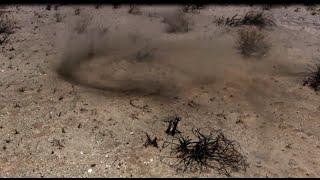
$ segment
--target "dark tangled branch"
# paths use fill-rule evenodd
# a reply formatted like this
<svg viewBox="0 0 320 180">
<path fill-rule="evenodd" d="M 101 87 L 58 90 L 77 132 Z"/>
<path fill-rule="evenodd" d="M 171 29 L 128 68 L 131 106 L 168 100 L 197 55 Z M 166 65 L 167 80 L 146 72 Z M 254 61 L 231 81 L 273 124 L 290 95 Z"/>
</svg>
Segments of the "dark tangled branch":
<svg viewBox="0 0 320 180">
<path fill-rule="evenodd" d="M 175 139 L 172 143 L 171 154 L 175 154 L 175 158 L 179 159 L 176 165 L 178 171 L 181 170 L 184 172 L 187 170 L 199 170 L 201 171 L 205 168 L 209 168 L 217 170 L 220 174 L 224 174 L 229 177 L 232 170 L 246 170 L 247 165 L 246 161 L 246 157 L 239 152 L 239 148 L 236 142 L 231 140 L 227 139 L 224 135 L 220 130 L 215 132 L 208 135 L 201 133 L 199 129 L 194 129 L 193 133 L 197 140 L 193 140 L 188 137 L 185 137 L 181 135 Z"/>
</svg>

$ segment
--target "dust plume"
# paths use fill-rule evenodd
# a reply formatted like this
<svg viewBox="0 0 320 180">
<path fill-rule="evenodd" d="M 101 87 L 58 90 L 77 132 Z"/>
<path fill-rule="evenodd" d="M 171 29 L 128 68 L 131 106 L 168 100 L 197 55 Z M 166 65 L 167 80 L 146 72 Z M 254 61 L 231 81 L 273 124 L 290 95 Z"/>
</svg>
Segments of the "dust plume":
<svg viewBox="0 0 320 180">
<path fill-rule="evenodd" d="M 217 90 L 227 86 L 234 88 L 242 95 L 260 93 L 255 89 L 263 89 L 261 95 L 274 91 L 271 89 L 265 90 L 263 83 L 255 83 L 268 76 L 273 76 L 277 75 L 286 76 L 293 76 L 297 75 L 297 70 L 280 62 L 279 60 L 286 57 L 272 49 L 273 53 L 261 59 L 245 59 L 239 55 L 234 46 L 234 39 L 227 35 L 210 40 L 191 39 L 187 40 L 184 39 L 166 40 L 159 38 L 146 38 L 139 34 L 103 31 L 97 27 L 86 32 L 67 37 L 67 42 L 64 47 L 59 63 L 56 67 L 57 73 L 63 78 L 68 81 L 79 85 L 101 90 L 165 96 L 188 96 L 188 92 L 195 88 L 202 86 L 210 87 L 211 91 Z M 275 65 L 279 68 L 275 70 Z"/>
</svg>

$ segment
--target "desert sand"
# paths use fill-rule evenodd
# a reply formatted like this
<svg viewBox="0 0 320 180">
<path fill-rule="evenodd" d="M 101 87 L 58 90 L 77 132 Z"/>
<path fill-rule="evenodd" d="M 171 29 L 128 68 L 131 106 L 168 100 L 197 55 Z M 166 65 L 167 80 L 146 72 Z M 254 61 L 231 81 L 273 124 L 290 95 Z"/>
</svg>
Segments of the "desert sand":
<svg viewBox="0 0 320 180">
<path fill-rule="evenodd" d="M 320 14 L 318 5 L 313 11 L 304 6 L 276 6 L 263 10 L 261 6 L 219 5 L 207 5 L 195 13 L 185 13 L 191 23 L 189 31 L 184 33 L 166 33 L 167 24 L 163 20 L 173 14 L 181 6 L 165 5 L 139 5 L 140 13 L 128 13 L 129 5 L 123 5 L 115 9 L 110 5 L 97 6 L 93 5 L 52 5 L 50 9 L 45 5 L 9 5 L 1 8 L 15 24 L 7 43 L 1 44 L 0 67 L 0 177 L 226 177 L 214 170 L 177 172 L 173 166 L 175 158 L 164 158 L 167 154 L 162 148 L 143 147 L 146 139 L 145 132 L 158 139 L 159 146 L 167 139 L 165 132 L 167 124 L 164 120 L 171 116 L 179 116 L 183 118 L 177 127 L 187 135 L 193 127 L 206 130 L 221 129 L 226 137 L 239 143 L 242 153 L 247 157 L 248 167 L 245 171 L 233 171 L 230 177 L 320 177 L 320 94 L 308 87 L 302 85 L 307 69 L 315 64 L 320 56 Z M 275 26 L 261 30 L 266 36 L 271 49 L 263 56 L 247 58 L 242 56 L 235 47 L 237 31 L 243 27 L 218 26 L 214 20 L 219 17 L 231 17 L 236 14 L 242 15 L 251 10 L 262 11 L 274 20 Z M 137 61 L 139 51 L 146 51 L 151 55 Z"/>
</svg>

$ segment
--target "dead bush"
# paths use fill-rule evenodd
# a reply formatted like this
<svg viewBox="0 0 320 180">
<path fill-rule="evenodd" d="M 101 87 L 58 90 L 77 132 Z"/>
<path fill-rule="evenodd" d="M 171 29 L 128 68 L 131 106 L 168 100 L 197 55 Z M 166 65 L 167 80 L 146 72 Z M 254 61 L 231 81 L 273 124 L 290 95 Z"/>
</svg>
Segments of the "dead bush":
<svg viewBox="0 0 320 180">
<path fill-rule="evenodd" d="M 144 144 L 145 147 L 152 146 L 158 148 L 157 137 L 156 137 L 152 139 L 151 138 L 146 132 L 147 141 L 146 139 L 146 142 Z"/>
<path fill-rule="evenodd" d="M 267 26 L 274 25 L 274 22 L 270 19 L 262 12 L 248 11 L 250 12 L 246 13 L 241 22 L 244 25 L 252 25 L 257 26 L 263 28 Z"/>
<path fill-rule="evenodd" d="M 182 10 L 178 10 L 178 11 L 173 14 L 173 15 L 165 17 L 163 21 L 163 22 L 167 24 L 167 29 L 165 30 L 169 33 L 185 33 L 191 30 L 191 24 L 189 20 L 185 14 Z"/>
<path fill-rule="evenodd" d="M 13 32 L 13 22 L 9 20 L 5 13 L 0 13 L 0 45 L 6 43 L 11 33 L 12 34 Z"/>
<path fill-rule="evenodd" d="M 200 9 L 203 9 L 204 8 L 203 5 L 197 4 L 188 4 L 182 7 L 182 11 L 185 13 L 190 13 L 188 12 L 195 13 L 200 13 Z"/>
<path fill-rule="evenodd" d="M 272 26 L 276 24 L 270 18 L 266 16 L 263 12 L 249 11 L 242 17 L 238 17 L 238 15 L 237 14 L 230 18 L 229 17 L 227 18 L 221 17 L 215 20 L 215 23 L 218 25 L 222 25 L 234 27 L 245 25 L 254 26 L 256 26 L 260 28 L 264 28 L 268 26 Z"/>
<path fill-rule="evenodd" d="M 269 49 L 269 46 L 265 39 L 265 37 L 263 33 L 253 28 L 246 28 L 238 31 L 238 37 L 236 42 L 236 46 L 237 48 L 243 56 L 248 57 L 252 56 L 256 57 L 260 57 L 266 54 Z"/>
<path fill-rule="evenodd" d="M 306 79 L 304 80 L 303 85 L 306 86 L 306 85 L 313 89 L 315 91 L 320 91 L 320 63 L 317 64 L 313 67 L 309 69 L 308 75 Z"/>
<path fill-rule="evenodd" d="M 75 15 L 80 15 L 80 8 L 76 8 L 75 11 Z"/>
<path fill-rule="evenodd" d="M 50 11 L 51 9 L 51 5 L 50 4 L 46 6 L 46 10 Z"/>
<path fill-rule="evenodd" d="M 192 171 L 197 170 L 201 171 L 205 168 L 209 168 L 217 170 L 221 174 L 228 176 L 230 176 L 232 170 L 233 171 L 246 170 L 248 165 L 246 161 L 246 157 L 240 152 L 240 148 L 238 144 L 234 141 L 228 139 L 220 130 L 206 134 L 202 133 L 199 129 L 194 129 L 193 133 L 196 139 L 194 140 L 188 137 L 181 135 L 172 142 L 171 154 L 175 155 L 174 157 L 180 160 L 176 164 L 177 171 L 181 170 L 184 172 L 188 170 Z"/>
<path fill-rule="evenodd" d="M 141 15 L 142 13 L 139 7 L 135 5 L 130 5 L 130 7 L 128 13 L 130 14 L 137 15 Z"/>
</svg>

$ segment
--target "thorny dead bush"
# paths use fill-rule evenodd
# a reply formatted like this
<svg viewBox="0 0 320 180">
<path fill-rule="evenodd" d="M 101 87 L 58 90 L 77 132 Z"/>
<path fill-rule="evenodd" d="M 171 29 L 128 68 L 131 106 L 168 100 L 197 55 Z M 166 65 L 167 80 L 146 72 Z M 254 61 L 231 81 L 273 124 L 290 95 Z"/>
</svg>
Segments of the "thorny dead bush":
<svg viewBox="0 0 320 180">
<path fill-rule="evenodd" d="M 172 144 L 171 154 L 175 154 L 175 158 L 179 159 L 176 165 L 177 171 L 181 170 L 184 172 L 187 170 L 199 170 L 201 171 L 205 168 L 210 168 L 216 170 L 221 174 L 228 176 L 230 176 L 231 171 L 236 171 L 243 170 L 245 171 L 248 165 L 245 156 L 240 152 L 240 148 L 238 144 L 234 141 L 227 139 L 223 133 L 219 130 L 209 134 L 205 134 L 201 133 L 199 129 L 194 129 L 193 133 L 197 140 L 190 139 L 189 137 L 183 137 L 182 135 L 175 140 Z"/>
<path fill-rule="evenodd" d="M 13 22 L 9 20 L 7 16 L 4 13 L 0 12 L 0 45 L 6 43 L 11 33 L 12 34 L 13 32 Z"/>
<path fill-rule="evenodd" d="M 178 10 L 178 11 L 173 14 L 173 15 L 165 17 L 163 21 L 163 22 L 167 24 L 167 29 L 165 30 L 169 33 L 185 33 L 191 30 L 191 23 L 190 21 L 182 10 Z"/>
<path fill-rule="evenodd" d="M 128 12 L 129 14 L 138 15 L 142 14 L 142 13 L 139 7 L 135 5 L 130 5 L 129 11 Z"/>
<path fill-rule="evenodd" d="M 224 17 L 221 17 L 215 20 L 215 22 L 218 26 L 222 25 L 234 27 L 245 25 L 256 26 L 260 28 L 264 28 L 268 26 L 272 26 L 276 24 L 269 18 L 263 12 L 249 11 L 242 17 L 238 17 L 238 15 L 237 14 L 230 18 L 229 17 L 225 19 Z"/>
<path fill-rule="evenodd" d="M 242 29 L 238 31 L 238 37 L 236 42 L 236 46 L 237 48 L 244 57 L 249 57 L 251 56 L 256 57 L 260 57 L 266 54 L 269 49 L 269 46 L 265 39 L 265 37 L 263 33 L 255 29 L 249 28 L 245 28 L 247 29 Z"/>
<path fill-rule="evenodd" d="M 306 86 L 306 85 L 313 89 L 315 91 L 320 91 L 320 63 L 319 63 L 315 65 L 315 67 L 309 69 L 308 77 L 304 80 L 303 85 Z"/>
</svg>

